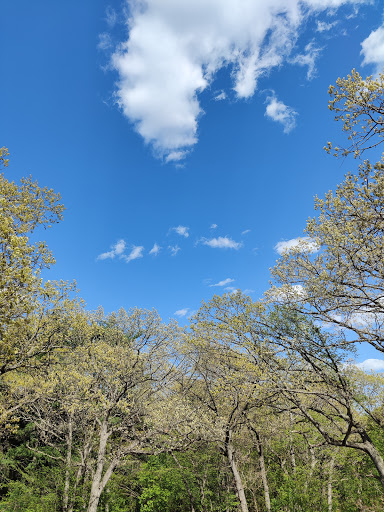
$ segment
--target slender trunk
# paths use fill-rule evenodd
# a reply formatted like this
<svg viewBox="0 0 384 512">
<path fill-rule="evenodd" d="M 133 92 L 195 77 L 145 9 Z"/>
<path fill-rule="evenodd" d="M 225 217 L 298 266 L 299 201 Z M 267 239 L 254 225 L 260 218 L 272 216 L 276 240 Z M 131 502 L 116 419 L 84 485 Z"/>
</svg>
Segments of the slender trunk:
<svg viewBox="0 0 384 512">
<path fill-rule="evenodd" d="M 290 452 L 292 467 L 293 472 L 297 471 L 296 470 L 296 465 L 295 452 L 292 439 L 292 431 L 293 419 L 291 411 L 289 414 L 290 424 L 290 433 L 289 437 L 290 441 Z"/>
<path fill-rule="evenodd" d="M 87 433 L 88 435 L 84 436 L 88 439 L 85 444 L 82 452 L 80 452 L 81 459 L 81 463 L 79 467 L 77 472 L 76 477 L 74 484 L 73 489 L 71 500 L 68 507 L 68 512 L 73 512 L 74 508 L 74 504 L 76 499 L 76 493 L 78 486 L 83 478 L 84 478 L 87 466 L 87 460 L 92 448 L 93 444 L 93 428 L 92 431 Z"/>
<path fill-rule="evenodd" d="M 243 512 L 249 512 L 246 500 L 243 483 L 236 463 L 234 459 L 234 454 L 233 447 L 229 441 L 227 441 L 225 449 L 227 458 L 229 462 L 231 468 L 235 483 L 238 496 L 240 502 L 241 510 Z"/>
<path fill-rule="evenodd" d="M 63 495 L 63 511 L 66 512 L 68 511 L 69 494 L 70 482 L 70 474 L 72 458 L 72 449 L 73 427 L 73 413 L 70 413 L 68 424 L 67 445 L 66 467 L 65 472 L 65 479 Z"/>
<path fill-rule="evenodd" d="M 179 461 L 173 452 L 171 452 L 171 455 L 180 470 L 180 473 L 185 487 L 187 491 L 190 503 L 191 511 L 191 512 L 195 512 L 195 510 L 193 501 L 193 495 L 187 479 L 185 478 L 184 474 L 183 469 Z"/>
<path fill-rule="evenodd" d="M 263 446 L 258 432 L 253 428 L 256 437 L 257 443 L 257 452 L 258 450 L 260 468 L 262 481 L 263 485 L 265 501 L 266 509 L 269 512 L 271 511 L 270 495 L 266 469 L 265 462 Z"/>
<path fill-rule="evenodd" d="M 333 506 L 332 507 L 333 497 L 333 486 L 332 488 L 333 482 L 333 473 L 335 461 L 336 453 L 336 451 L 332 456 L 330 461 L 329 468 L 327 496 L 328 512 L 332 512 Z"/>
<path fill-rule="evenodd" d="M 97 512 L 97 509 L 101 494 L 102 490 L 102 478 L 105 461 L 105 458 L 107 443 L 110 433 L 108 433 L 108 424 L 106 419 L 104 419 L 100 427 L 99 440 L 99 445 L 97 461 L 96 470 L 93 476 L 91 489 L 87 512 Z"/>
</svg>

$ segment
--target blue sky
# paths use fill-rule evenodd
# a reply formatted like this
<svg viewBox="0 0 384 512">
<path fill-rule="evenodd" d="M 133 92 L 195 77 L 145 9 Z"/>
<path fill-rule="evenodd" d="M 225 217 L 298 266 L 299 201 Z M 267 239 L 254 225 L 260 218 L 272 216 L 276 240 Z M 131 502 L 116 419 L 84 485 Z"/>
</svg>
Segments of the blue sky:
<svg viewBox="0 0 384 512">
<path fill-rule="evenodd" d="M 269 286 L 269 269 L 277 259 L 276 244 L 301 236 L 307 218 L 313 214 L 313 195 L 320 196 L 340 182 L 347 171 L 356 169 L 356 161 L 341 162 L 325 154 L 322 148 L 327 141 L 343 142 L 342 131 L 327 108 L 329 85 L 355 68 L 367 76 L 384 66 L 384 9 L 381 1 L 311 0 L 154 0 L 139 2 L 88 0 L 63 2 L 15 0 L 2 4 L 2 28 L 0 32 L 1 79 L 0 144 L 9 147 L 12 161 L 6 176 L 13 180 L 30 173 L 39 183 L 61 193 L 66 209 L 64 222 L 42 234 L 58 260 L 49 277 L 75 280 L 90 310 L 102 304 L 107 311 L 133 307 L 156 308 L 165 320 L 173 316 L 183 321 L 213 294 L 240 288 L 257 300 Z M 360 357 L 375 357 L 374 351 L 366 350 Z"/>
</svg>

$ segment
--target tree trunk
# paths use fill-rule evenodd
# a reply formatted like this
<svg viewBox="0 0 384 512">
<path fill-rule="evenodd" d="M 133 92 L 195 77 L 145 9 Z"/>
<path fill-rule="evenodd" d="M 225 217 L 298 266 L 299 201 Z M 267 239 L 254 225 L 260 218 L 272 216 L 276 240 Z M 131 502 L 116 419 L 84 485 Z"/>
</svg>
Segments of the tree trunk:
<svg viewBox="0 0 384 512">
<path fill-rule="evenodd" d="M 235 482 L 237 492 L 241 507 L 241 512 L 249 512 L 247 504 L 243 485 L 240 473 L 239 473 L 237 465 L 234 459 L 234 454 L 233 447 L 230 442 L 227 441 L 225 449 L 226 455 L 230 465 L 233 475 Z"/>
<path fill-rule="evenodd" d="M 68 423 L 67 446 L 66 466 L 65 471 L 65 479 L 63 495 L 63 511 L 66 512 L 68 511 L 69 496 L 70 480 L 70 474 L 72 458 L 72 447 L 73 425 L 73 413 L 70 413 Z"/>
<path fill-rule="evenodd" d="M 370 456 L 379 474 L 381 484 L 384 488 L 384 461 L 380 453 L 372 443 L 366 440 L 364 444 L 366 453 Z"/>
<path fill-rule="evenodd" d="M 329 466 L 328 484 L 327 491 L 327 496 L 328 512 L 332 512 L 333 508 L 332 504 L 333 500 L 333 486 L 332 488 L 333 482 L 333 473 L 335 461 L 336 453 L 334 453 L 331 458 Z"/>
<path fill-rule="evenodd" d="M 100 427 L 99 440 L 99 445 L 97 461 L 96 470 L 93 476 L 91 489 L 87 512 L 97 512 L 98 505 L 103 488 L 102 484 L 103 476 L 103 471 L 105 463 L 105 459 L 107 443 L 110 433 L 108 433 L 108 426 L 107 419 L 104 419 Z"/>
<path fill-rule="evenodd" d="M 263 485 L 265 501 L 266 509 L 269 512 L 271 511 L 270 495 L 266 469 L 265 465 L 264 452 L 262 443 L 259 435 L 257 431 L 253 429 L 256 437 L 257 443 L 257 452 L 258 450 L 260 468 L 262 481 Z"/>
</svg>

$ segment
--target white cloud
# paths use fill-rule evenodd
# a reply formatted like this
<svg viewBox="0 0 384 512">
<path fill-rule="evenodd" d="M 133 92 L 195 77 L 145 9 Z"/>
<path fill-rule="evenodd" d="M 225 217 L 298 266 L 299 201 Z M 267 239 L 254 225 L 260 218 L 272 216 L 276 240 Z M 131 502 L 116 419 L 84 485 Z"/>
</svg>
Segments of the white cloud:
<svg viewBox="0 0 384 512">
<path fill-rule="evenodd" d="M 299 237 L 289 240 L 285 241 L 281 241 L 276 244 L 274 248 L 276 252 L 280 255 L 289 252 L 293 250 L 300 250 L 300 252 L 308 252 L 313 253 L 318 252 L 319 248 L 315 241 L 308 237 Z"/>
<path fill-rule="evenodd" d="M 320 54 L 322 49 L 315 46 L 313 42 L 310 43 L 305 46 L 305 53 L 297 55 L 290 60 L 291 63 L 296 64 L 302 66 L 307 66 L 308 68 L 306 78 L 307 76 L 307 80 L 311 80 L 315 76 L 316 70 L 315 63 Z"/>
<path fill-rule="evenodd" d="M 296 120 L 297 112 L 293 109 L 277 99 L 274 95 L 267 98 L 267 105 L 265 113 L 265 116 L 283 125 L 283 129 L 284 133 L 289 133 L 295 128 L 296 124 Z"/>
<path fill-rule="evenodd" d="M 172 256 L 176 256 L 177 254 L 181 249 L 178 245 L 174 245 L 176 246 L 168 246 L 168 248 L 170 251 Z"/>
<path fill-rule="evenodd" d="M 105 19 L 109 27 L 112 28 L 114 27 L 118 20 L 118 18 L 117 14 L 115 10 L 109 6 L 108 6 L 106 10 L 106 15 Z"/>
<path fill-rule="evenodd" d="M 189 227 L 179 225 L 179 226 L 171 228 L 171 230 L 175 231 L 175 232 L 181 236 L 188 237 L 189 237 Z"/>
<path fill-rule="evenodd" d="M 321 21 L 318 20 L 317 22 L 316 31 L 321 33 L 323 32 L 327 32 L 329 31 L 338 24 L 338 21 L 330 22 L 329 23 Z"/>
<path fill-rule="evenodd" d="M 198 119 L 203 114 L 197 95 L 211 84 L 218 69 L 227 68 L 233 80 L 233 89 L 238 98 L 249 98 L 254 94 L 259 79 L 273 68 L 282 64 L 289 56 L 297 40 L 301 26 L 310 15 L 336 8 L 344 4 L 359 4 L 370 0 L 161 0 L 130 0 L 128 18 L 124 20 L 129 29 L 128 39 L 121 43 L 112 58 L 112 65 L 117 71 L 119 76 L 116 93 L 117 101 L 126 117 L 130 119 L 138 133 L 150 144 L 160 156 L 166 157 L 177 154 L 181 158 L 183 152 L 197 142 Z M 115 13 L 111 10 L 108 16 L 110 23 L 115 23 Z"/>
<path fill-rule="evenodd" d="M 166 156 L 165 161 L 166 163 L 173 162 L 178 162 L 184 159 L 185 157 L 188 153 L 188 151 L 172 151 Z"/>
<path fill-rule="evenodd" d="M 213 284 L 208 285 L 211 287 L 221 287 L 226 285 L 230 283 L 235 281 L 235 280 L 231 278 L 227 278 L 227 279 L 217 282 L 219 283 Z"/>
<path fill-rule="evenodd" d="M 210 228 L 213 229 L 215 229 L 219 226 L 216 224 L 211 224 Z"/>
<path fill-rule="evenodd" d="M 235 242 L 235 241 L 228 237 L 218 237 L 216 238 L 208 239 L 204 238 L 200 240 L 201 243 L 210 247 L 215 248 L 222 248 L 226 249 L 228 248 L 238 250 L 241 246 L 242 248 L 242 243 Z"/>
<path fill-rule="evenodd" d="M 230 286 L 225 288 L 226 292 L 232 294 L 241 293 L 241 290 L 240 289 L 235 287 Z"/>
<path fill-rule="evenodd" d="M 219 92 L 214 98 L 214 100 L 218 101 L 222 101 L 226 99 L 227 97 L 226 93 L 223 91 Z"/>
<path fill-rule="evenodd" d="M 360 363 L 355 364 L 357 367 L 365 371 L 371 371 L 371 370 L 375 371 L 379 371 L 384 370 L 384 359 L 366 359 L 366 360 Z"/>
<path fill-rule="evenodd" d="M 110 34 L 104 32 L 104 33 L 99 34 L 99 42 L 97 46 L 98 49 L 102 50 L 106 50 L 112 47 L 113 46 Z"/>
<path fill-rule="evenodd" d="M 187 315 L 189 310 L 189 308 L 184 308 L 179 310 L 178 310 L 173 314 L 180 317 L 183 317 Z"/>
<path fill-rule="evenodd" d="M 161 249 L 161 247 L 156 243 L 154 243 L 154 245 L 150 251 L 149 250 L 149 254 L 156 256 L 157 256 Z"/>
<path fill-rule="evenodd" d="M 376 69 L 376 73 L 383 72 L 384 62 L 384 24 L 376 30 L 371 32 L 369 36 L 361 43 L 362 48 L 361 53 L 364 57 L 363 64 L 371 64 L 375 65 Z"/>
<path fill-rule="evenodd" d="M 111 251 L 106 252 L 101 254 L 97 257 L 97 261 L 98 260 L 112 259 L 116 257 L 114 256 L 118 256 L 122 255 L 125 249 L 126 245 L 124 240 L 120 239 L 115 245 L 111 246 Z"/>
<path fill-rule="evenodd" d="M 121 255 L 122 259 L 128 263 L 133 260 L 140 258 L 144 257 L 143 256 L 144 247 L 142 246 L 133 246 L 133 247 L 129 255 Z"/>
<path fill-rule="evenodd" d="M 241 232 L 243 233 L 240 234 L 245 235 L 247 234 L 252 231 L 249 229 L 247 229 Z"/>
</svg>

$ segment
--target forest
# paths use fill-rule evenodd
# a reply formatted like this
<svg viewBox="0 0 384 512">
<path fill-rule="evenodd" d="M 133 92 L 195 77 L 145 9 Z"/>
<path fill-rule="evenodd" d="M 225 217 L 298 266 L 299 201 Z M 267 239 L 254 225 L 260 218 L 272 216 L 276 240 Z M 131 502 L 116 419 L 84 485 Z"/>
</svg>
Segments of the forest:
<svg viewBox="0 0 384 512">
<path fill-rule="evenodd" d="M 0 148 L 0 328 L 0 512 L 162 512 L 379 511 L 384 509 L 384 374 L 364 371 L 354 364 L 357 348 L 369 344 L 380 356 L 384 351 L 384 159 L 373 164 L 361 157 L 381 143 L 384 132 L 384 75 L 364 79 L 354 70 L 331 87 L 329 107 L 349 138 L 345 148 L 327 143 L 324 150 L 357 166 L 335 190 L 315 200 L 316 216 L 308 220 L 305 232 L 297 245 L 284 252 L 272 270 L 271 287 L 257 302 L 239 291 L 216 296 L 203 303 L 186 328 L 175 321 L 163 322 L 155 310 L 88 311 L 77 293 L 75 283 L 44 280 L 55 260 L 40 233 L 62 220 L 64 208 L 60 195 L 26 177 L 18 185 L 6 178 L 9 163 L 7 147 Z"/>
</svg>

